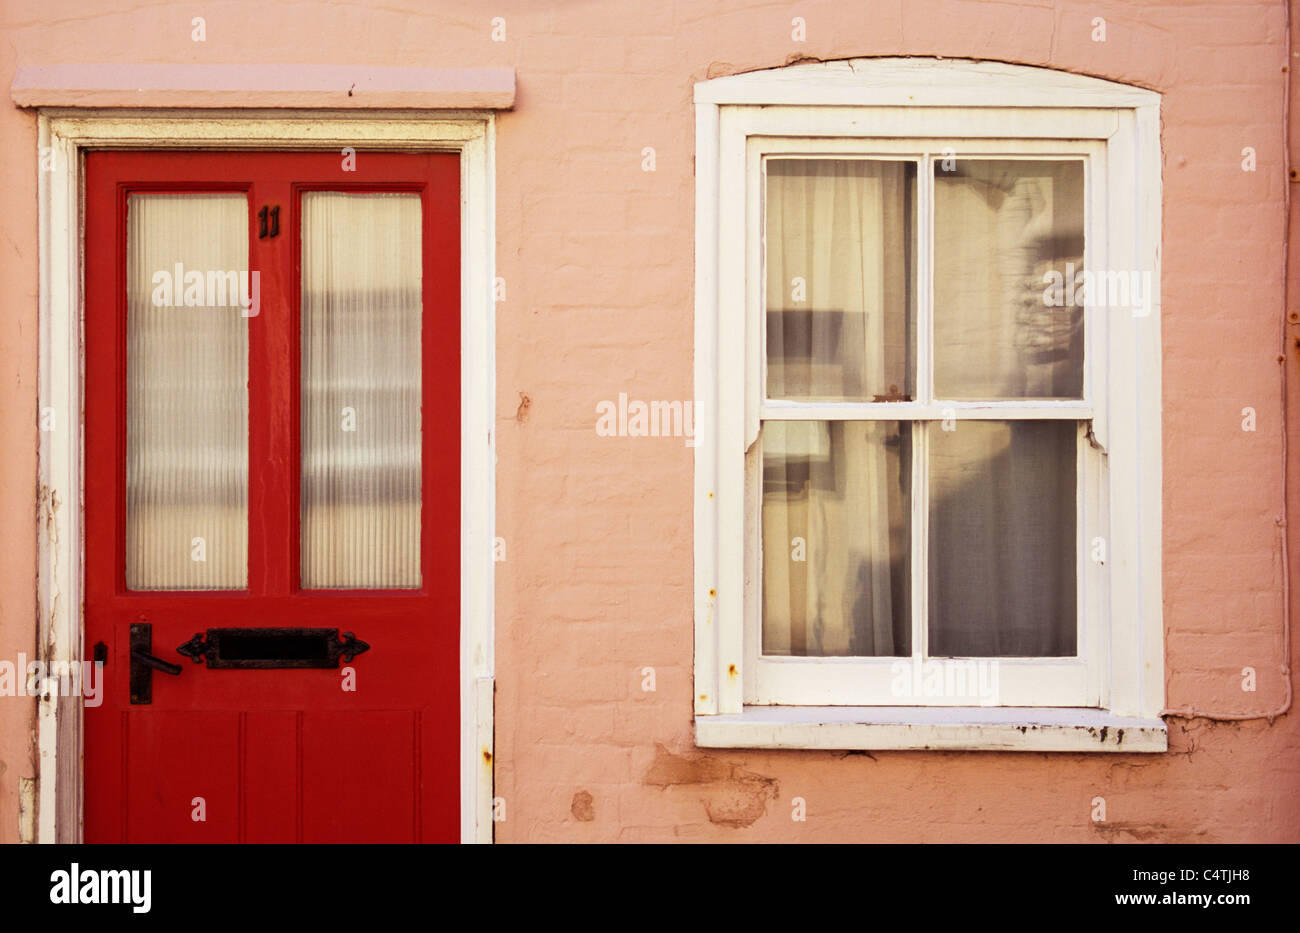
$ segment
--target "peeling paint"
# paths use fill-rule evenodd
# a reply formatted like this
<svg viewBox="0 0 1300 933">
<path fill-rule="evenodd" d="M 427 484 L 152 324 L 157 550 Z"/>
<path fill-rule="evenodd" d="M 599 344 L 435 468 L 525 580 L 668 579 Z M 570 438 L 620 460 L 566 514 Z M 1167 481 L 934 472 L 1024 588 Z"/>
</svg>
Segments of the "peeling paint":
<svg viewBox="0 0 1300 933">
<path fill-rule="evenodd" d="M 847 750 L 838 755 L 839 758 L 846 758 L 852 756 L 856 757 L 860 756 L 868 758 L 875 763 L 877 760 L 871 752 L 866 750 L 854 749 L 856 750 Z"/>
<path fill-rule="evenodd" d="M 19 777 L 18 821 L 19 839 L 20 843 L 31 844 L 36 842 L 36 819 L 37 783 L 35 778 L 25 777 Z"/>
<path fill-rule="evenodd" d="M 802 64 L 825 64 L 827 60 L 802 53 L 793 53 L 789 54 L 782 65 L 787 66 Z"/>
<path fill-rule="evenodd" d="M 1095 834 L 1104 841 L 1110 843 L 1155 842 L 1189 842 L 1204 843 L 1216 841 L 1205 829 L 1188 830 L 1184 828 L 1172 827 L 1162 822 L 1131 822 L 1099 822 L 1092 824 Z"/>
<path fill-rule="evenodd" d="M 571 805 L 570 812 L 577 821 L 590 822 L 595 819 L 593 797 L 590 792 L 584 790 L 575 793 Z"/>
<path fill-rule="evenodd" d="M 765 815 L 768 802 L 776 799 L 779 793 L 779 785 L 776 779 L 752 772 L 715 756 L 700 754 L 676 755 L 662 745 L 657 745 L 655 758 L 642 780 L 646 785 L 664 788 L 687 786 L 696 787 L 701 791 L 701 801 L 710 823 L 735 828 L 748 827 Z"/>
</svg>

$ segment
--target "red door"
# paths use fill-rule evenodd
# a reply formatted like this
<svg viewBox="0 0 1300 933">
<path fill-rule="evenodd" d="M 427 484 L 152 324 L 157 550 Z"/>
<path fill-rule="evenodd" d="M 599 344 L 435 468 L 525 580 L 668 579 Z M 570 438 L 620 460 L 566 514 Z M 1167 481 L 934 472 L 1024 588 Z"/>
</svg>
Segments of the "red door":
<svg viewBox="0 0 1300 933">
<path fill-rule="evenodd" d="M 104 660 L 105 700 L 85 717 L 85 836 L 91 842 L 269 842 L 456 841 L 459 836 L 459 160 L 455 154 L 362 153 L 98 152 L 86 158 L 85 324 L 86 656 Z"/>
</svg>

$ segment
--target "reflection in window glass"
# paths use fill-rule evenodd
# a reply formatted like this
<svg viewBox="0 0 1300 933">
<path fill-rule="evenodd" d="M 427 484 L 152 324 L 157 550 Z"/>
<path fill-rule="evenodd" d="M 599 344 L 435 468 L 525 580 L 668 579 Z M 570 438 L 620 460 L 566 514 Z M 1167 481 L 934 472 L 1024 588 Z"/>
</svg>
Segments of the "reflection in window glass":
<svg viewBox="0 0 1300 933">
<path fill-rule="evenodd" d="M 1082 398 L 1083 385 L 1083 300 L 1065 279 L 1078 278 L 1084 269 L 1084 177 L 1082 161 L 955 159 L 935 162 L 934 393 L 940 399 Z"/>
</svg>

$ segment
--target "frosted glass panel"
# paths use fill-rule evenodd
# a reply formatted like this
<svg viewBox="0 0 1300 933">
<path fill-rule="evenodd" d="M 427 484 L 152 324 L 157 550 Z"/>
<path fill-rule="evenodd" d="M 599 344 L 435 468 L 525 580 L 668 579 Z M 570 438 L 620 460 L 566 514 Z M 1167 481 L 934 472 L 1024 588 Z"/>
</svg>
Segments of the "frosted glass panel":
<svg viewBox="0 0 1300 933">
<path fill-rule="evenodd" d="M 946 171 L 941 160 L 935 165 L 934 392 L 939 399 L 1081 398 L 1083 388 L 1084 322 L 1084 289 L 1074 287 L 1084 272 L 1084 174 L 1082 161 L 958 160 Z"/>
<path fill-rule="evenodd" d="M 302 195 L 301 583 L 304 588 L 408 588 L 420 586 L 422 242 L 420 197 L 416 194 L 316 192 Z"/>
<path fill-rule="evenodd" d="M 256 293 L 248 276 L 248 205 L 243 193 L 135 194 L 129 198 L 127 252 L 127 350 L 126 585 L 135 590 L 240 589 L 247 587 L 248 415 L 248 307 Z"/>
</svg>

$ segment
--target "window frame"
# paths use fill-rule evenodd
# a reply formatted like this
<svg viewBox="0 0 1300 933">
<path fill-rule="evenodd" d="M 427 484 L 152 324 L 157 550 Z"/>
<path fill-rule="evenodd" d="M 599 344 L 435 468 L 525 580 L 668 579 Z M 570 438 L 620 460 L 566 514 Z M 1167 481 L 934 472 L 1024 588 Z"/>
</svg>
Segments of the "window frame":
<svg viewBox="0 0 1300 933">
<path fill-rule="evenodd" d="M 1085 268 L 1095 268 L 1093 244 L 1104 239 L 1100 225 L 1106 190 L 1103 146 L 1095 140 L 899 139 L 800 138 L 751 135 L 747 137 L 747 237 L 746 333 L 757 332 L 747 359 L 745 409 L 757 407 L 757 442 L 749 448 L 746 476 L 762 475 L 762 423 L 771 420 L 936 422 L 950 410 L 957 421 L 1000 418 L 1089 422 L 1103 431 L 1105 385 L 1091 378 L 1091 363 L 1104 356 L 1105 310 L 1085 307 L 1085 349 L 1080 400 L 1009 399 L 988 402 L 933 399 L 934 168 L 945 148 L 953 147 L 958 159 L 1083 160 L 1085 183 Z M 766 160 L 797 155 L 817 156 L 915 158 L 918 166 L 917 305 L 917 398 L 908 403 L 810 402 L 768 398 L 766 372 L 765 244 Z M 925 680 L 911 665 L 929 663 L 922 659 L 929 573 L 926 440 L 912 431 L 910 568 L 913 651 L 902 669 L 897 657 L 774 657 L 761 654 L 762 610 L 761 482 L 746 483 L 745 665 L 744 703 L 753 706 L 787 705 L 868 706 L 889 705 L 900 674 L 909 685 L 907 705 L 970 706 L 969 676 L 980 665 L 997 662 L 996 698 L 981 705 L 1097 707 L 1104 698 L 1105 647 L 1096 593 L 1101 583 L 1099 567 L 1088 560 L 1085 543 L 1102 534 L 1101 457 L 1081 429 L 1076 450 L 1076 606 L 1077 656 L 1058 658 L 956 658 L 964 689 L 935 695 L 911 687 Z"/>
<path fill-rule="evenodd" d="M 1160 583 L 1159 231 L 1160 227 L 1159 96 L 1151 91 L 1044 69 L 954 60 L 878 59 L 803 65 L 706 81 L 696 85 L 696 397 L 713 415 L 695 452 L 695 706 L 697 743 L 706 746 L 898 748 L 925 747 L 1164 751 L 1163 642 Z M 1106 541 L 1107 558 L 1080 578 L 1079 597 L 1093 615 L 1086 691 L 1069 696 L 1014 693 L 995 708 L 886 706 L 880 693 L 855 691 L 842 677 L 863 659 L 798 659 L 812 674 L 796 689 L 764 681 L 756 644 L 761 578 L 756 515 L 761 506 L 759 425 L 776 410 L 763 401 L 761 173 L 754 170 L 773 139 L 824 152 L 881 153 L 917 150 L 924 140 L 949 140 L 969 147 L 1080 148 L 1088 152 L 1087 268 L 1151 271 L 1151 313 L 1143 315 L 1115 308 L 1086 308 L 1085 400 L 1073 405 L 1092 415 L 1090 443 L 1079 445 L 1091 468 L 1079 483 L 1091 492 L 1088 529 Z M 988 416 L 995 403 L 964 403 L 961 417 Z M 922 414 L 919 404 L 878 403 L 899 413 Z M 841 404 L 800 405 L 832 414 Z M 816 675 L 839 667 L 840 683 Z"/>
</svg>

